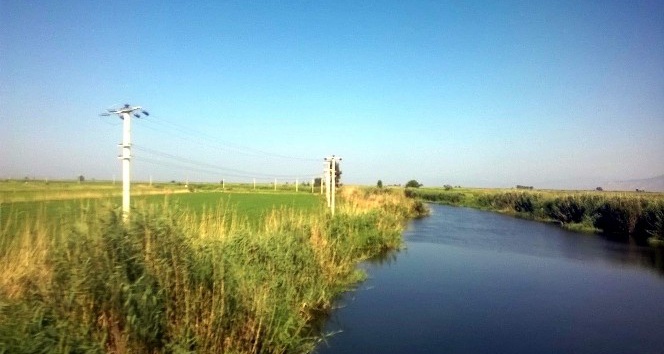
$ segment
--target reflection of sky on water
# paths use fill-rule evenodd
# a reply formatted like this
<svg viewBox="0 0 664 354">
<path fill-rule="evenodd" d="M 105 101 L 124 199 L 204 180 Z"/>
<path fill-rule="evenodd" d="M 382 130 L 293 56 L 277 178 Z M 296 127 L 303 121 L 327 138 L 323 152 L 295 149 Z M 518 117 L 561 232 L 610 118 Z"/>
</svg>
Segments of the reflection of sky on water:
<svg viewBox="0 0 664 354">
<path fill-rule="evenodd" d="M 445 214 L 439 218 L 415 220 L 406 232 L 405 237 L 408 242 L 422 242 L 443 244 L 505 252 L 509 252 L 546 257 L 563 257 L 580 261 L 609 262 L 619 265 L 634 265 L 657 270 L 660 274 L 664 274 L 664 252 L 660 249 L 617 241 L 600 235 L 578 233 L 565 230 L 555 225 L 515 218 L 511 216 L 465 208 L 431 205 L 434 214 Z"/>
</svg>

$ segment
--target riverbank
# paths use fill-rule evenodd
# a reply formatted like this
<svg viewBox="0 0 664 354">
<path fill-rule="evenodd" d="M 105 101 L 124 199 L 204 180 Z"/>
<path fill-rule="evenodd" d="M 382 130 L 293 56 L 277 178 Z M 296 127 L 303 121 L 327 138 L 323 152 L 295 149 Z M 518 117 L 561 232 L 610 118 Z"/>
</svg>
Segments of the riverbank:
<svg viewBox="0 0 664 354">
<path fill-rule="evenodd" d="M 624 240 L 633 240 L 638 243 L 654 246 L 664 246 L 664 193 L 623 193 L 592 191 L 579 192 L 575 191 L 556 191 L 477 189 L 460 189 L 450 188 L 446 189 L 424 188 L 416 189 L 412 188 L 405 191 L 407 196 L 426 201 L 448 205 L 469 207 L 503 213 L 544 222 L 556 223 L 569 230 L 592 233 L 599 232 Z"/>
<path fill-rule="evenodd" d="M 360 261 L 389 249 L 400 248 L 405 219 L 421 214 L 421 203 L 405 198 L 402 193 L 342 188 L 336 216 L 332 217 L 322 206 L 311 211 L 296 211 L 285 206 L 266 212 L 257 227 L 221 203 L 200 213 L 183 210 L 174 205 L 147 204 L 133 211 L 129 224 L 123 224 L 117 210 L 100 202 L 92 202 L 79 212 L 66 218 L 48 218 L 44 215 L 25 218 L 10 217 L 5 219 L 21 225 L 3 225 L 0 230 L 0 336 L 0 352 L 179 353 L 204 352 L 257 353 L 306 353 L 312 351 L 321 335 L 317 322 L 331 307 L 333 299 L 364 277 L 355 267 Z"/>
</svg>

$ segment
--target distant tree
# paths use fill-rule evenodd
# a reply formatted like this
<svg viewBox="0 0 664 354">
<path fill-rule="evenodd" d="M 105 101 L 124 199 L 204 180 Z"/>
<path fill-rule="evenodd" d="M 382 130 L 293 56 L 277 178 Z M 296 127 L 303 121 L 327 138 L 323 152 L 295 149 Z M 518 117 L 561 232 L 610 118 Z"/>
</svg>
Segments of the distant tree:
<svg viewBox="0 0 664 354">
<path fill-rule="evenodd" d="M 341 186 L 341 184 L 340 180 L 342 172 L 339 165 L 339 162 L 335 162 L 335 186 L 337 187 Z"/>
<path fill-rule="evenodd" d="M 444 184 L 444 189 L 446 190 L 450 190 L 454 188 L 450 185 L 446 184 L 445 186 Z"/>
<path fill-rule="evenodd" d="M 320 178 L 315 178 L 314 181 L 314 187 L 320 187 L 321 185 L 321 178 L 319 177 Z"/>
<path fill-rule="evenodd" d="M 405 186 L 407 188 L 418 188 L 422 186 L 418 181 L 414 180 L 411 180 L 407 182 Z"/>
<path fill-rule="evenodd" d="M 81 183 L 85 181 L 85 177 L 82 175 L 81 174 L 78 178 L 79 182 Z"/>
<path fill-rule="evenodd" d="M 377 183 L 377 187 L 379 188 L 383 188 L 383 184 L 382 180 L 378 180 Z"/>
<path fill-rule="evenodd" d="M 596 189 L 594 190 L 599 191 L 603 191 L 603 188 L 601 187 L 596 187 Z"/>
</svg>

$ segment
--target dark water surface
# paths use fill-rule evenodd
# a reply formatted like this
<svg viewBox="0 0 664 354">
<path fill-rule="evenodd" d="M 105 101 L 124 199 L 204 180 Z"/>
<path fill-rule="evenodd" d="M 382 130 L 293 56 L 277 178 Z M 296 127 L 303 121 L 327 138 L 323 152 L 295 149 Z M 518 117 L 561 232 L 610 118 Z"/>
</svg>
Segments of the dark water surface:
<svg viewBox="0 0 664 354">
<path fill-rule="evenodd" d="M 609 241 L 597 236 L 568 232 L 555 226 L 472 209 L 432 205 L 432 216 L 412 223 L 405 233 L 407 249 L 380 263 L 366 263 L 369 278 L 358 290 L 345 295 L 327 325 L 328 332 L 340 331 L 318 347 L 319 353 L 664 353 L 664 277 L 661 254 L 648 248 Z"/>
</svg>

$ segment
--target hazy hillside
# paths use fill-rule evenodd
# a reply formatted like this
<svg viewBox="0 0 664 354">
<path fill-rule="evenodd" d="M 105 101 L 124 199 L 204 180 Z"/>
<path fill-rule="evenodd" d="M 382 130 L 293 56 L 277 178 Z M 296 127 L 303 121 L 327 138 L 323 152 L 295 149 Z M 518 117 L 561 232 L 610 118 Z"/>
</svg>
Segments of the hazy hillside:
<svg viewBox="0 0 664 354">
<path fill-rule="evenodd" d="M 660 175 L 652 178 L 643 179 L 639 179 L 620 181 L 615 181 L 606 183 L 603 187 L 606 190 L 615 190 L 632 191 L 638 189 L 648 191 L 653 191 L 664 192 L 664 175 Z"/>
</svg>

